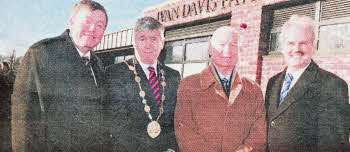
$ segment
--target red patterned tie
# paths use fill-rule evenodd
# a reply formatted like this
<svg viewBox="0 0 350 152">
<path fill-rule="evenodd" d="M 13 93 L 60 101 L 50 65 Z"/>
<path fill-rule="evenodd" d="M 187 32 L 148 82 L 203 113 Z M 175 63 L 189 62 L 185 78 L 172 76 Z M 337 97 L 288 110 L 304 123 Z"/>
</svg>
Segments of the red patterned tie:
<svg viewBox="0 0 350 152">
<path fill-rule="evenodd" d="M 154 68 L 150 66 L 151 67 L 148 67 L 149 72 L 150 70 L 149 83 L 153 91 L 153 93 L 155 97 L 155 100 L 159 106 L 160 104 L 160 91 L 158 78 L 157 76 Z"/>
</svg>

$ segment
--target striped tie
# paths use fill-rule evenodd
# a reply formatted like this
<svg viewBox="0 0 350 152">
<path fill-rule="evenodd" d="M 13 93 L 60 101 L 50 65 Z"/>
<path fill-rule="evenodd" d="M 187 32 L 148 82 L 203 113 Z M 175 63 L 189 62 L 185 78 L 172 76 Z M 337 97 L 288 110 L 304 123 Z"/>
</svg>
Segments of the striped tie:
<svg viewBox="0 0 350 152">
<path fill-rule="evenodd" d="M 283 100 L 287 95 L 290 89 L 291 84 L 293 80 L 293 75 L 289 73 L 287 73 L 285 77 L 285 81 L 280 95 L 280 101 L 278 105 L 279 106 L 280 106 Z"/>
<path fill-rule="evenodd" d="M 160 91 L 158 78 L 157 76 L 154 68 L 150 66 L 151 67 L 148 67 L 149 72 L 150 70 L 149 83 L 153 91 L 153 93 L 155 97 L 155 100 L 159 106 L 160 104 Z"/>
<path fill-rule="evenodd" d="M 225 93 L 227 96 L 228 98 L 229 96 L 230 91 L 229 93 L 230 90 L 229 85 L 229 80 L 225 78 L 224 78 L 222 79 L 221 80 L 221 81 L 223 85 Z"/>
</svg>

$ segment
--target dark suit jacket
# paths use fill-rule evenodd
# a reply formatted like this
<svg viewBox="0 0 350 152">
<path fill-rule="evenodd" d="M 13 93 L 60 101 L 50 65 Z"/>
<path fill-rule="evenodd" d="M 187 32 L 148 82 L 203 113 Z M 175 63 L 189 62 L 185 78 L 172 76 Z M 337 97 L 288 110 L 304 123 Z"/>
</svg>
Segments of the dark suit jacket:
<svg viewBox="0 0 350 152">
<path fill-rule="evenodd" d="M 165 73 L 165 81 L 167 85 L 165 89 L 165 93 L 166 99 L 164 103 L 164 114 L 160 117 L 159 122 L 161 126 L 161 132 L 159 136 L 153 139 L 147 134 L 147 126 L 150 121 L 144 109 L 144 104 L 141 103 L 142 99 L 139 95 L 140 90 L 135 80 L 135 77 L 132 71 L 130 71 L 125 63 L 119 63 L 108 68 L 106 73 L 107 77 L 106 81 L 107 97 L 110 113 L 109 118 L 110 122 L 111 134 L 112 139 L 115 144 L 115 151 L 128 151 L 132 152 L 141 151 L 165 151 L 169 148 L 177 151 L 177 144 L 174 131 L 174 114 L 177 98 L 177 91 L 180 79 L 179 72 L 161 64 L 158 64 L 158 74 L 160 74 L 159 68 L 163 69 Z M 148 102 L 148 104 L 151 108 L 151 112 L 154 121 L 157 117 L 160 110 L 154 100 L 154 96 L 148 80 L 142 68 L 139 64 L 136 64 L 136 70 L 141 79 L 142 88 L 146 94 L 145 98 Z M 133 66 L 132 59 L 126 61 Z M 161 85 L 159 85 L 161 93 L 163 92 Z M 160 75 L 159 77 L 160 82 L 162 82 Z"/>
<path fill-rule="evenodd" d="M 101 86 L 103 85 L 104 71 L 102 63 L 92 51 L 91 54 L 91 64 L 97 80 L 98 86 L 96 86 L 93 79 L 71 40 L 67 30 L 60 36 L 39 41 L 30 48 L 25 55 L 21 64 L 16 78 L 13 99 L 12 133 L 13 139 L 13 147 L 14 151 L 37 151 L 102 151 L 102 147 L 100 138 L 102 118 L 101 113 L 102 105 L 101 103 L 104 96 L 104 91 Z"/>
<path fill-rule="evenodd" d="M 268 83 L 266 94 L 266 101 L 267 139 L 269 151 L 290 151 L 294 152 L 301 151 L 315 152 L 324 151 L 341 151 L 342 143 L 348 143 L 349 127 L 349 104 L 348 87 L 345 81 L 335 75 L 320 68 L 312 61 L 285 98 L 281 105 L 277 109 L 277 104 L 279 100 L 282 85 L 286 74 L 286 70 L 271 78 Z"/>
<path fill-rule="evenodd" d="M 10 101 L 12 86 L 12 82 L 9 81 L 4 74 L 0 72 L 0 151 L 2 152 L 6 152 L 11 151 L 11 137 L 10 118 L 11 100 Z"/>
</svg>

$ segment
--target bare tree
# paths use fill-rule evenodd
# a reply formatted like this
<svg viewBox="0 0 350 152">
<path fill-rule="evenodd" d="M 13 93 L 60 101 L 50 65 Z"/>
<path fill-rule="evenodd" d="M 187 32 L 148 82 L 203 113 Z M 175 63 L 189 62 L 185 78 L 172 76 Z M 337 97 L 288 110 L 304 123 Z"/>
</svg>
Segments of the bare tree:
<svg viewBox="0 0 350 152">
<path fill-rule="evenodd" d="M 9 67 L 8 71 L 10 71 L 14 73 L 14 74 L 16 73 L 21 61 L 22 57 L 16 57 L 16 50 L 11 50 L 13 51 L 9 51 L 7 56 L 0 55 L 0 62 L 3 66 L 4 61 L 5 62 L 7 63 Z"/>
<path fill-rule="evenodd" d="M 17 51 L 13 50 L 9 53 L 8 58 L 10 66 L 10 70 L 14 70 L 14 66 L 16 61 L 16 52 Z"/>
</svg>

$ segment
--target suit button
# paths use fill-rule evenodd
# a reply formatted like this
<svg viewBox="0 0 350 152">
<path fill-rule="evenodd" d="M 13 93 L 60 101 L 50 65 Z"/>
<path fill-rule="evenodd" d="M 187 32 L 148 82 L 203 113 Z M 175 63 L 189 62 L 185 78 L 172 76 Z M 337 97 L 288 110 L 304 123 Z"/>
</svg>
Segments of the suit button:
<svg viewBox="0 0 350 152">
<path fill-rule="evenodd" d="M 271 123 L 272 128 L 273 127 L 277 124 L 273 121 Z"/>
</svg>

